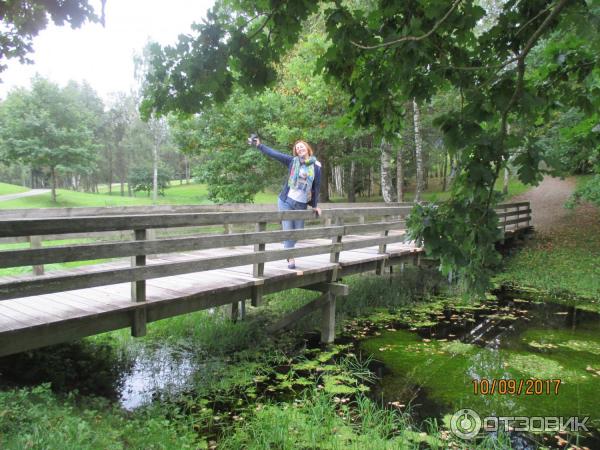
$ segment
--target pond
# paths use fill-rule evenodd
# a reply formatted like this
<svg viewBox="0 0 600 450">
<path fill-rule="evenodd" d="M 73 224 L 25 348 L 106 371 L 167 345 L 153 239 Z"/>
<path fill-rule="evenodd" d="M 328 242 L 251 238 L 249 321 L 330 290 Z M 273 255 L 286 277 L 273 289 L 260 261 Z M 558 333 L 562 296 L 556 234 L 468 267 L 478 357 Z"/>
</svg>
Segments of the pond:
<svg viewBox="0 0 600 450">
<path fill-rule="evenodd" d="M 387 404 L 410 409 L 413 415 L 420 418 L 435 417 L 449 419 L 452 414 L 471 410 L 481 418 L 489 416 L 504 417 L 579 417 L 579 423 L 589 417 L 584 424 L 592 432 L 587 441 L 593 443 L 590 447 L 600 448 L 597 431 L 600 427 L 600 316 L 594 313 L 551 303 L 543 303 L 519 298 L 518 293 L 505 291 L 483 303 L 465 304 L 441 300 L 401 315 L 383 312 L 373 318 L 374 322 L 384 323 L 375 333 L 368 332 L 359 347 L 383 363 L 380 373 L 382 379 L 374 394 Z M 527 449 L 526 443 L 515 445 Z"/>
</svg>

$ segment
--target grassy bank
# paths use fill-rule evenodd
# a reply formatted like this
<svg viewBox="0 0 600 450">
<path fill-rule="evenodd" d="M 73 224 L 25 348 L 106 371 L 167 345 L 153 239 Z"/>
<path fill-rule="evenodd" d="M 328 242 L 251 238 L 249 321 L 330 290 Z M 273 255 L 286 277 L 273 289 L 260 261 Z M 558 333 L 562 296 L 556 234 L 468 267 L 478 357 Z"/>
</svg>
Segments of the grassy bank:
<svg viewBox="0 0 600 450">
<path fill-rule="evenodd" d="M 82 207 L 80 206 L 99 207 L 132 206 L 139 205 L 150 205 L 155 204 L 150 197 L 143 193 L 137 193 L 135 197 L 121 196 L 118 188 L 113 190 L 112 194 L 104 193 L 94 194 L 61 189 L 57 189 L 57 201 L 53 202 L 50 193 L 0 202 L 0 208 L 4 209 L 25 208 Z M 205 184 L 184 184 L 182 185 L 173 185 L 165 190 L 165 195 L 158 198 L 156 204 L 166 205 L 212 204 L 208 197 L 208 191 Z M 258 193 L 255 199 L 255 203 L 276 203 L 276 193 Z M 4 185 L 12 189 L 22 188 L 20 186 Z M 14 192 L 28 191 L 26 187 L 22 191 L 16 190 Z"/>
<path fill-rule="evenodd" d="M 18 193 L 27 192 L 29 189 L 25 187 L 4 183 L 0 183 L 0 195 L 5 195 Z"/>
</svg>

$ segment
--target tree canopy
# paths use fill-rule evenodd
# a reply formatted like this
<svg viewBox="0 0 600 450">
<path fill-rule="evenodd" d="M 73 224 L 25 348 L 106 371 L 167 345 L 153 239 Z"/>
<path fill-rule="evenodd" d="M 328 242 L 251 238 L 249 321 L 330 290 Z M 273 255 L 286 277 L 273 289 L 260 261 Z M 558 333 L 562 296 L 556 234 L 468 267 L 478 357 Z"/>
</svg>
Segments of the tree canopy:
<svg viewBox="0 0 600 450">
<path fill-rule="evenodd" d="M 104 5 L 106 0 L 102 0 L 102 14 L 98 16 L 88 0 L 9 0 L 0 2 L 0 72 L 7 68 L 2 59 L 18 58 L 21 63 L 31 62 L 27 55 L 33 51 L 32 42 L 34 37 L 47 26 L 50 20 L 57 25 L 70 24 L 73 28 L 77 28 L 87 21 L 104 22 Z"/>
<path fill-rule="evenodd" d="M 98 145 L 95 141 L 94 137 L 103 109 L 102 102 L 90 87 L 72 82 L 64 88 L 42 78 L 33 79 L 31 90 L 19 89 L 10 92 L 6 100 L 0 104 L 0 160 L 7 164 L 27 164 L 38 170 L 47 172 L 52 179 L 52 198 L 56 201 L 56 171 L 72 172 L 93 170 Z"/>
</svg>

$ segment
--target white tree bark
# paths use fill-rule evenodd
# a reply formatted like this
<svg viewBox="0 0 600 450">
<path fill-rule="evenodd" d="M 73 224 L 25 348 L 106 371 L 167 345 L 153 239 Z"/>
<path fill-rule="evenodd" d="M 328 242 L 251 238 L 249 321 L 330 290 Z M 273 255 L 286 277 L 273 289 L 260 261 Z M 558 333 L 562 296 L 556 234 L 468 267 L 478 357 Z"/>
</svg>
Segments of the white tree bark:
<svg viewBox="0 0 600 450">
<path fill-rule="evenodd" d="M 397 153 L 396 162 L 396 170 L 397 192 L 397 202 L 404 202 L 404 167 L 403 154 L 402 143 L 400 143 Z"/>
<path fill-rule="evenodd" d="M 153 151 L 153 189 L 152 196 L 153 202 L 157 202 L 158 192 L 158 175 L 159 153 L 160 146 L 163 144 L 166 139 L 168 131 L 168 127 L 165 117 L 153 118 L 149 121 L 149 125 L 152 132 L 154 144 Z"/>
<path fill-rule="evenodd" d="M 343 196 L 343 167 L 338 165 L 339 166 L 335 166 L 333 171 L 334 177 L 335 191 L 337 196 Z"/>
<path fill-rule="evenodd" d="M 381 153 L 381 185 L 382 195 L 384 202 L 388 203 L 393 201 L 393 188 L 391 170 L 391 147 L 383 138 L 380 145 Z"/>
<path fill-rule="evenodd" d="M 355 189 L 355 183 L 356 167 L 355 162 L 353 159 L 350 164 L 350 167 L 348 181 L 348 202 L 355 202 L 356 200 Z"/>
<path fill-rule="evenodd" d="M 419 202 L 421 198 L 424 187 L 424 178 L 423 155 L 423 149 L 421 132 L 420 127 L 420 109 L 418 104 L 414 98 L 413 101 L 413 105 L 414 115 L 413 113 L 414 128 L 416 160 L 416 189 L 414 201 Z"/>
</svg>

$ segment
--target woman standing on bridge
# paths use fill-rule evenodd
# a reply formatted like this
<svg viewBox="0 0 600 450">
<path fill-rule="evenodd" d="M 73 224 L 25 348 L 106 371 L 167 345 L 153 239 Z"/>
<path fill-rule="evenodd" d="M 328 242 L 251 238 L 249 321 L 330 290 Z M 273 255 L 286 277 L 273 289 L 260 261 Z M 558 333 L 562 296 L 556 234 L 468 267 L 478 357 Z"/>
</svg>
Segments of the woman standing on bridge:
<svg viewBox="0 0 600 450">
<path fill-rule="evenodd" d="M 250 144 L 254 145 L 264 154 L 284 164 L 289 169 L 289 174 L 284 181 L 283 186 L 278 198 L 278 211 L 297 210 L 306 210 L 309 204 L 318 216 L 321 214 L 321 209 L 317 207 L 319 193 L 321 173 L 321 165 L 313 155 L 313 150 L 307 142 L 299 140 L 294 143 L 292 155 L 283 154 L 261 143 L 259 138 L 253 135 L 249 140 Z M 282 230 L 292 230 L 304 228 L 304 220 L 282 220 Z M 287 249 L 295 247 L 296 240 L 286 240 L 283 247 Z M 295 269 L 295 258 L 288 258 L 288 268 Z"/>
</svg>

